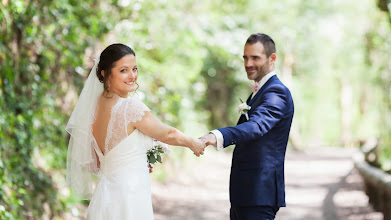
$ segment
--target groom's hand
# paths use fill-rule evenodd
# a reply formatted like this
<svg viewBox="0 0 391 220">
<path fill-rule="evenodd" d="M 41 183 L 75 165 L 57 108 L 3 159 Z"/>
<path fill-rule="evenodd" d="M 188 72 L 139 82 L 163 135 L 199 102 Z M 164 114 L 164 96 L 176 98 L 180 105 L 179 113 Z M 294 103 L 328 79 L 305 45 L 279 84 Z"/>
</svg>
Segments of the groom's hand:
<svg viewBox="0 0 391 220">
<path fill-rule="evenodd" d="M 217 140 L 215 135 L 211 133 L 206 135 L 205 135 L 199 138 L 201 140 L 205 143 L 206 146 L 211 145 L 215 147 L 217 146 Z"/>
<path fill-rule="evenodd" d="M 193 151 L 196 156 L 199 157 L 199 156 L 204 154 L 204 151 L 205 147 L 206 147 L 204 142 L 198 139 L 192 139 L 192 144 L 189 148 Z"/>
</svg>

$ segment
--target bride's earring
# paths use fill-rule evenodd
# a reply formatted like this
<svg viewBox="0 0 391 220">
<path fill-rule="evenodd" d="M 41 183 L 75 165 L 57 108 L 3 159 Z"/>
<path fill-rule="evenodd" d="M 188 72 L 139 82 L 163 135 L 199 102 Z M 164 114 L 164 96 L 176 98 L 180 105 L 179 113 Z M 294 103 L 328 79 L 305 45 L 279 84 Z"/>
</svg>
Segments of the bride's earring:
<svg viewBox="0 0 391 220">
<path fill-rule="evenodd" d="M 110 85 L 110 81 L 108 81 L 108 90 L 110 90 L 111 86 Z"/>
</svg>

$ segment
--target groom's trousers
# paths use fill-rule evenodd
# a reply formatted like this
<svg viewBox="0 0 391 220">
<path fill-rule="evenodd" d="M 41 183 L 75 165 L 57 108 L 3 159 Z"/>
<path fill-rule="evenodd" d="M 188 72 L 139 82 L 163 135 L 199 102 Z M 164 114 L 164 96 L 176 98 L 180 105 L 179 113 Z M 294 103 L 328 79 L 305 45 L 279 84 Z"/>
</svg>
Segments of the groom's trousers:
<svg viewBox="0 0 391 220">
<path fill-rule="evenodd" d="M 235 206 L 231 206 L 230 213 L 230 219 L 233 220 L 274 220 L 276 214 L 279 209 L 279 207 L 265 206 L 251 206 L 245 207 Z"/>
</svg>

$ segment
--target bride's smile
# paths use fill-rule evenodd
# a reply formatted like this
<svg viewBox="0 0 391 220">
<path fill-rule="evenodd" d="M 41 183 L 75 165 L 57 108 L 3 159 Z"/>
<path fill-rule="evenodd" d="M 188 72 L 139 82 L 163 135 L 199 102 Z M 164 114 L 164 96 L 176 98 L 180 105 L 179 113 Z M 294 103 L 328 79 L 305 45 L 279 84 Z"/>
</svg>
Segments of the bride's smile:
<svg viewBox="0 0 391 220">
<path fill-rule="evenodd" d="M 108 77 L 108 84 L 109 92 L 113 92 L 122 97 L 127 97 L 129 93 L 134 91 L 137 87 L 138 70 L 137 66 L 136 57 L 131 54 L 123 57 L 119 60 L 114 63 L 112 68 L 111 73 Z"/>
</svg>

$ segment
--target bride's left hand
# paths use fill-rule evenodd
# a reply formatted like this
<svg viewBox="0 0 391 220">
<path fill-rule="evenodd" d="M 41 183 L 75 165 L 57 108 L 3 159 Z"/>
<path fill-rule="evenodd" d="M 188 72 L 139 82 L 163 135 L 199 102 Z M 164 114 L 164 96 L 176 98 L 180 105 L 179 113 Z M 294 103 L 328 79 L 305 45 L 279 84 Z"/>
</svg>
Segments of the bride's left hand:
<svg viewBox="0 0 391 220">
<path fill-rule="evenodd" d="M 192 146 L 189 147 L 194 153 L 197 157 L 201 155 L 203 155 L 205 147 L 206 147 L 204 142 L 198 139 L 194 139 L 193 137 Z"/>
</svg>

